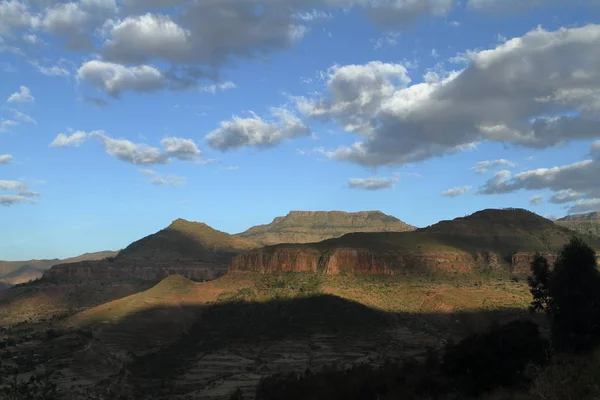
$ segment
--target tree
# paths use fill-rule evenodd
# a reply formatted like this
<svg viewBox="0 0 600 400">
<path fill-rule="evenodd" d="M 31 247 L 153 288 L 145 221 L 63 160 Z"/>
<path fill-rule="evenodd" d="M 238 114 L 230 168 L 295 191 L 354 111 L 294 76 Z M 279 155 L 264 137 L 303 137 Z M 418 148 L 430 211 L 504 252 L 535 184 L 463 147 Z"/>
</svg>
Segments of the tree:
<svg viewBox="0 0 600 400">
<path fill-rule="evenodd" d="M 544 256 L 539 253 L 536 253 L 531 264 L 531 269 L 532 275 L 528 277 L 527 281 L 528 281 L 533 300 L 530 306 L 530 310 L 537 312 L 547 311 L 551 299 L 549 286 L 550 272 L 550 266 L 548 261 Z"/>
<path fill-rule="evenodd" d="M 560 252 L 552 270 L 546 267 L 543 261 L 537 255 L 531 265 L 532 275 L 529 279 L 532 294 L 534 298 L 531 305 L 532 309 L 546 312 L 550 320 L 553 344 L 558 350 L 575 352 L 587 350 L 600 344 L 600 273 L 597 269 L 595 251 L 579 238 L 574 237 Z"/>
</svg>

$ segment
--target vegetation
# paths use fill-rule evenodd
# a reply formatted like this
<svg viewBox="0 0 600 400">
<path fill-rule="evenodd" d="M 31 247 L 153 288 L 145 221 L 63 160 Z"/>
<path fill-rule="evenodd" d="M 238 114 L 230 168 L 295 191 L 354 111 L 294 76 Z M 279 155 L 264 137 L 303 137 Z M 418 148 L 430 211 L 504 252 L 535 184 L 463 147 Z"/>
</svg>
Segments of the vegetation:
<svg viewBox="0 0 600 400">
<path fill-rule="evenodd" d="M 532 264 L 532 276 L 529 281 L 533 298 L 532 309 L 545 312 L 551 324 L 553 345 L 559 350 L 572 351 L 587 351 L 600 344 L 600 273 L 597 268 L 595 251 L 579 238 L 573 238 L 561 251 L 552 271 L 542 257 L 537 256 Z"/>
</svg>

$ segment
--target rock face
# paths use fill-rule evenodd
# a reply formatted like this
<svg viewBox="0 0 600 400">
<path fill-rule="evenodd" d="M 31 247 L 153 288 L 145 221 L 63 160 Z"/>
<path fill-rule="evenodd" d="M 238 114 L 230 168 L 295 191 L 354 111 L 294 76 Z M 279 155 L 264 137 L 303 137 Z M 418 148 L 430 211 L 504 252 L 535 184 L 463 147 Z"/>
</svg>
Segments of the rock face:
<svg viewBox="0 0 600 400">
<path fill-rule="evenodd" d="M 314 244 L 285 244 L 252 250 L 233 259 L 230 271 L 258 271 L 264 273 L 280 271 L 296 271 L 319 272 L 332 275 L 345 273 L 366 274 L 466 274 L 476 272 L 490 272 L 504 275 L 525 276 L 529 274 L 529 264 L 537 250 L 543 253 L 554 263 L 556 252 L 571 239 L 572 232 L 526 210 L 485 210 L 466 217 L 440 223 L 412 232 L 380 233 L 356 233 Z M 587 237 L 586 241 L 595 248 L 600 248 L 600 240 Z"/>
<path fill-rule="evenodd" d="M 560 219 L 556 220 L 555 223 L 584 235 L 589 235 L 600 236 L 600 212 L 593 212 L 591 213 L 570 215 Z"/>
<path fill-rule="evenodd" d="M 285 216 L 276 218 L 269 224 L 256 226 L 236 235 L 264 245 L 271 245 L 283 243 L 312 243 L 332 238 L 336 238 L 348 233 L 357 232 L 400 232 L 416 230 L 416 228 L 394 217 L 378 211 L 365 211 L 352 213 L 339 211 L 292 211 Z"/>
<path fill-rule="evenodd" d="M 227 269 L 217 264 L 191 261 L 179 262 L 156 262 L 150 263 L 138 261 L 116 261 L 91 261 L 54 266 L 49 270 L 44 271 L 43 279 L 55 283 L 74 283 L 96 281 L 121 281 L 132 280 L 159 281 L 171 275 L 177 274 L 196 281 L 206 281 L 215 279 L 226 273 Z"/>
</svg>

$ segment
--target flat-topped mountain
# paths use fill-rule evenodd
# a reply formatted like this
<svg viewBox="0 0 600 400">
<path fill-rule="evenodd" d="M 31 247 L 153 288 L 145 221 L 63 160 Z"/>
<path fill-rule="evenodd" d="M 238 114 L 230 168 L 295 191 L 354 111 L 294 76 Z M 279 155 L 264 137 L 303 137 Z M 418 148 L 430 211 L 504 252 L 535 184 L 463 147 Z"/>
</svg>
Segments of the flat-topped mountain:
<svg viewBox="0 0 600 400">
<path fill-rule="evenodd" d="M 201 222 L 192 222 L 182 219 L 176 219 L 168 227 L 134 242 L 121 251 L 116 258 L 121 260 L 134 259 L 169 260 L 190 260 L 214 262 L 228 259 L 242 252 L 258 247 L 256 243 L 212 228 Z"/>
<path fill-rule="evenodd" d="M 340 211 L 292 211 L 285 216 L 276 218 L 269 224 L 255 226 L 237 235 L 254 241 L 264 245 L 270 245 L 282 243 L 310 243 L 338 237 L 348 233 L 359 232 L 400 232 L 416 230 L 416 228 L 394 217 L 378 211 L 345 212 Z"/>
<path fill-rule="evenodd" d="M 554 222 L 559 225 L 570 229 L 586 235 L 588 234 L 598 236 L 600 236 L 600 212 L 590 212 L 592 213 L 579 214 L 575 214 L 564 217 L 559 219 Z"/>
<path fill-rule="evenodd" d="M 480 271 L 492 271 L 502 274 L 527 274 L 531 257 L 536 250 L 552 255 L 568 242 L 575 233 L 529 211 L 518 209 L 489 209 L 449 221 L 443 221 L 429 227 L 409 232 L 351 233 L 338 238 L 310 244 L 281 244 L 251 251 L 234 259 L 229 270 L 236 271 L 248 270 L 264 272 L 279 271 L 318 271 L 328 274 L 338 274 L 344 272 L 378 274 L 437 273 L 468 273 Z M 600 248 L 600 240 L 589 237 L 584 238 L 595 248 Z"/>
</svg>

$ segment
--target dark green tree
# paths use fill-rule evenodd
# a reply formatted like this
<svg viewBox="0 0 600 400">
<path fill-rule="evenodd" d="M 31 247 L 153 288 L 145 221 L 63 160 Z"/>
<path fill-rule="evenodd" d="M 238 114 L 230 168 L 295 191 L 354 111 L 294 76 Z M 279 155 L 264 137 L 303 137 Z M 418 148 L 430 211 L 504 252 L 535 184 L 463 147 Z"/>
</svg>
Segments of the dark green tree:
<svg viewBox="0 0 600 400">
<path fill-rule="evenodd" d="M 532 263 L 532 275 L 529 280 L 534 299 L 531 305 L 532 309 L 546 312 L 550 320 L 553 344 L 558 350 L 575 352 L 588 350 L 600 344 L 600 273 L 597 269 L 595 251 L 582 240 L 574 237 L 560 252 L 552 270 L 546 267 L 541 259 L 536 257 Z"/>
<path fill-rule="evenodd" d="M 547 259 L 539 253 L 536 253 L 531 264 L 531 269 L 532 275 L 528 277 L 527 281 L 528 281 L 533 300 L 529 308 L 533 311 L 539 312 L 546 311 L 549 307 L 551 299 L 549 284 L 550 276 L 550 265 Z"/>
</svg>

